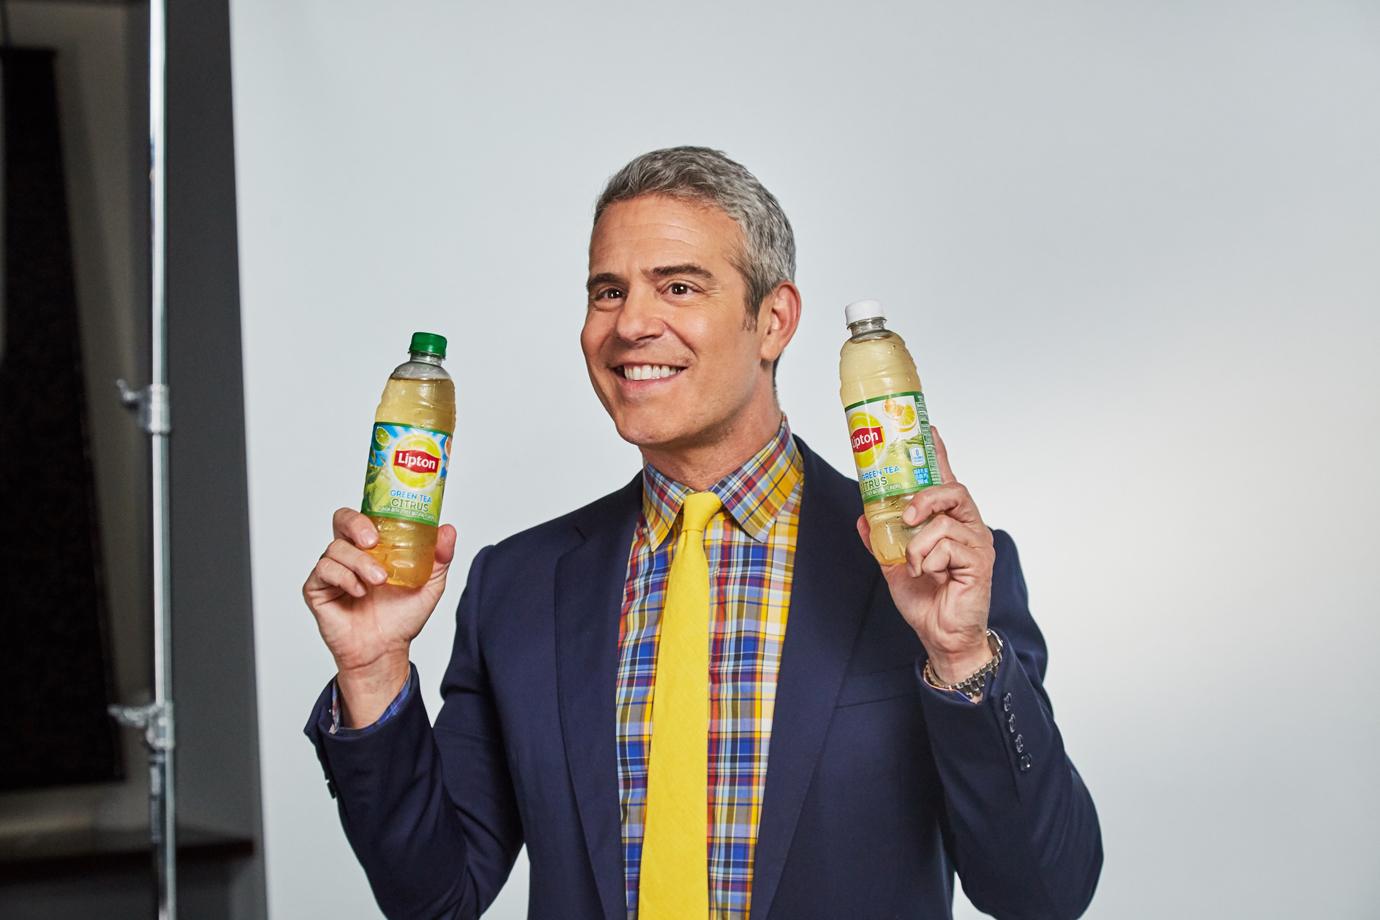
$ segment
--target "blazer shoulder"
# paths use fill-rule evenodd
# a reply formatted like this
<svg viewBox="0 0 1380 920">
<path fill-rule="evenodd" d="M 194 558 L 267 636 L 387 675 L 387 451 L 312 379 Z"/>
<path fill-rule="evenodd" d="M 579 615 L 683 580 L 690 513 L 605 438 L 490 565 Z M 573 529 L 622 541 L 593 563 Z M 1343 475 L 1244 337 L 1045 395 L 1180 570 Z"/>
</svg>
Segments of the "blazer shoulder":
<svg viewBox="0 0 1380 920">
<path fill-rule="evenodd" d="M 635 510 L 640 507 L 641 472 L 622 487 L 576 509 L 518 532 L 496 543 L 492 548 L 492 556 L 496 561 L 517 558 L 531 558 L 532 554 L 547 555 L 564 549 L 599 525 L 619 519 L 627 514 L 630 507 Z"/>
<path fill-rule="evenodd" d="M 796 436 L 796 442 L 801 454 L 807 490 L 811 493 L 825 496 L 832 507 L 843 514 L 851 513 L 855 516 L 862 513 L 862 503 L 857 481 L 837 470 L 807 444 L 803 438 Z"/>
</svg>

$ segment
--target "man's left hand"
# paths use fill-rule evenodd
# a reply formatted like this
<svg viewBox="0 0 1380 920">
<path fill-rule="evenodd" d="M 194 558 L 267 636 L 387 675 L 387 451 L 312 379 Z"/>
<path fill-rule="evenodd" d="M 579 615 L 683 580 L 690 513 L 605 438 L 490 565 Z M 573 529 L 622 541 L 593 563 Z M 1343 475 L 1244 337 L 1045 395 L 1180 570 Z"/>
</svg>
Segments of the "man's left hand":
<svg viewBox="0 0 1380 920">
<path fill-rule="evenodd" d="M 962 681 L 982 667 L 992 657 L 986 636 L 995 552 L 992 532 L 984 523 L 968 489 L 956 480 L 949 463 L 946 447 L 936 429 L 931 428 L 943 483 L 916 492 L 902 516 L 907 525 L 925 521 L 906 546 L 906 562 L 881 566 L 896 607 L 917 634 L 928 653 L 934 674 L 944 683 Z M 870 529 L 865 515 L 857 520 L 858 533 L 870 552 Z"/>
</svg>

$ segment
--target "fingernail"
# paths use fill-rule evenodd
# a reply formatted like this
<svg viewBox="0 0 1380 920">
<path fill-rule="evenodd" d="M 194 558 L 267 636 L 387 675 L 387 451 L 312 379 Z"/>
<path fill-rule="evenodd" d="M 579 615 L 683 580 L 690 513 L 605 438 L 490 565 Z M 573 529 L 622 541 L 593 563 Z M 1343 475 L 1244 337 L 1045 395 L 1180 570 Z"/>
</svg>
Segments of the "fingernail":
<svg viewBox="0 0 1380 920">
<path fill-rule="evenodd" d="M 370 569 L 370 578 L 375 584 L 379 584 L 385 581 L 387 577 L 386 569 L 376 566 Z"/>
<path fill-rule="evenodd" d="M 912 578 L 917 577 L 919 573 L 913 564 L 908 564 L 907 567 L 909 573 Z"/>
<path fill-rule="evenodd" d="M 913 526 L 916 522 L 918 518 L 918 512 L 914 506 L 909 506 L 903 513 L 903 521 L 908 525 Z"/>
</svg>

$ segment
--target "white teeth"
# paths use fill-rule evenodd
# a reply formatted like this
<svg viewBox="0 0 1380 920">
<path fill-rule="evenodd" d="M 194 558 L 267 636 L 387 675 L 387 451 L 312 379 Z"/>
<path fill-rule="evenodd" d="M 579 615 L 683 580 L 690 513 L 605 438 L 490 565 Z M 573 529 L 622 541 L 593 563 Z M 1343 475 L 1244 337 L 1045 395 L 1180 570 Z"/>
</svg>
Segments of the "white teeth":
<svg viewBox="0 0 1380 920">
<path fill-rule="evenodd" d="M 626 379 L 638 381 L 645 380 L 666 378 L 680 372 L 681 369 L 665 365 L 647 365 L 622 365 L 622 372 Z"/>
</svg>

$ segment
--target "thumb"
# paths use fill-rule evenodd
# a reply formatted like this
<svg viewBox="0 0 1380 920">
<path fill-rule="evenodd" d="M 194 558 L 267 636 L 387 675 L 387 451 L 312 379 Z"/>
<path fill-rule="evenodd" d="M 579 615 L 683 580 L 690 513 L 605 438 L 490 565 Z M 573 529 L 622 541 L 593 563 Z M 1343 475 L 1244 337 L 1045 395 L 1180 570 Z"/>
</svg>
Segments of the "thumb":
<svg viewBox="0 0 1380 920">
<path fill-rule="evenodd" d="M 456 529 L 450 525 L 442 525 L 438 529 L 431 575 L 423 588 L 433 593 L 438 601 L 445 587 L 450 563 L 453 561 L 457 539 Z"/>
<path fill-rule="evenodd" d="M 944 483 L 954 483 L 958 481 L 950 465 L 946 446 L 936 426 L 930 425 L 929 430 L 934 444 L 939 465 L 939 471 Z"/>
<path fill-rule="evenodd" d="M 865 515 L 859 515 L 856 524 L 857 532 L 865 548 L 871 553 L 870 534 L 870 525 Z"/>
<path fill-rule="evenodd" d="M 438 528 L 435 550 L 435 563 L 446 567 L 453 560 L 458 536 L 456 529 L 451 525 L 445 524 Z"/>
</svg>

